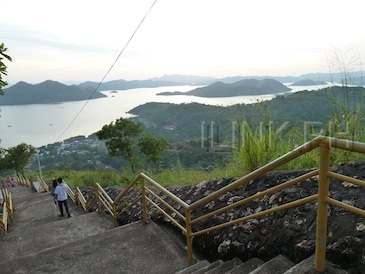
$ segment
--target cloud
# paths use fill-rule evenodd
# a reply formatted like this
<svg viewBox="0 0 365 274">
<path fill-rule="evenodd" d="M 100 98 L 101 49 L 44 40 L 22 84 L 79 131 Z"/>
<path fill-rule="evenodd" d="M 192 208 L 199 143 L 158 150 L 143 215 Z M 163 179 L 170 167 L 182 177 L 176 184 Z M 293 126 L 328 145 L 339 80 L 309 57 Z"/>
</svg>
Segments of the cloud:
<svg viewBox="0 0 365 274">
<path fill-rule="evenodd" d="M 212 0 L 186 1 L 170 0 L 159 0 L 152 9 L 109 75 L 107 79 L 144 79 L 165 74 L 195 74 L 219 77 L 234 75 L 295 75 L 323 70 L 324 56 L 336 45 L 342 44 L 344 48 L 354 45 L 358 47 L 359 60 L 363 58 L 365 53 L 365 35 L 362 30 L 362 12 L 360 1 L 350 0 L 345 4 L 337 0 L 331 1 L 294 1 L 282 0 L 276 1 L 262 0 L 252 1 L 230 0 L 224 1 Z M 121 1 L 105 0 L 102 5 L 96 0 L 84 1 L 4 0 L 8 10 L 0 19 L 0 40 L 6 44 L 14 61 L 9 67 L 8 82 L 26 81 L 35 82 L 50 79 L 61 81 L 75 80 L 80 81 L 92 80 L 97 81 L 103 77 L 132 35 L 154 1 L 150 0 L 136 1 L 129 0 Z"/>
</svg>

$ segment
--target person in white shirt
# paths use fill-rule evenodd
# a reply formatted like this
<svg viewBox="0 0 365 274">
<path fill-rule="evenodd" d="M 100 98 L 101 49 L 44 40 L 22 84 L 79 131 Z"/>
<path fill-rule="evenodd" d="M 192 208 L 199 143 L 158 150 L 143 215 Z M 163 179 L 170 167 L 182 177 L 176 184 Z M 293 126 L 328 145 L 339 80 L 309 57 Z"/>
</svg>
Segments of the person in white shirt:
<svg viewBox="0 0 365 274">
<path fill-rule="evenodd" d="M 58 204 L 60 212 L 60 217 L 64 217 L 63 209 L 63 205 L 65 207 L 67 214 L 68 217 L 71 217 L 69 210 L 67 201 L 68 199 L 67 190 L 68 186 L 67 185 L 62 179 L 63 178 L 58 178 L 57 181 L 58 184 L 54 191 L 55 197 L 54 196 L 55 201 L 58 201 Z"/>
</svg>

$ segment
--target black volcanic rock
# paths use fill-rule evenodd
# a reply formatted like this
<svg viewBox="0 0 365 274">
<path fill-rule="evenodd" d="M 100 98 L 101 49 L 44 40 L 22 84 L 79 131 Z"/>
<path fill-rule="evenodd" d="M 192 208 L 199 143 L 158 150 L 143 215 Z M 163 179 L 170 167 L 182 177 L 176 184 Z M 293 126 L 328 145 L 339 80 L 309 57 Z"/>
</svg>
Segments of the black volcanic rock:
<svg viewBox="0 0 365 274">
<path fill-rule="evenodd" d="M 285 92 L 292 90 L 283 84 L 275 80 L 271 79 L 255 80 L 257 79 L 245 79 L 234 83 L 228 84 L 221 82 L 216 82 L 212 84 L 205 87 L 201 87 L 187 92 L 181 93 L 160 93 L 157 95 L 190 95 L 202 97 L 230 97 L 239 96 L 256 95 L 273 94 Z"/>
<path fill-rule="evenodd" d="M 87 88 L 81 87 L 74 85 L 68 86 L 58 82 L 49 80 L 38 84 L 33 85 L 24 82 L 20 82 L 4 90 L 4 96 L 0 96 L 0 105 L 12 105 L 35 104 L 41 104 L 58 103 L 68 101 L 77 101 L 82 100 L 95 99 L 105 97 L 107 96 L 97 91 L 94 93 L 94 89 L 89 87 Z"/>
<path fill-rule="evenodd" d="M 257 257 L 266 261 L 280 254 L 285 256 L 297 263 L 313 254 L 315 250 L 317 203 L 312 202 L 307 204 L 236 224 L 230 227 L 214 231 L 194 238 L 194 249 L 211 260 L 238 257 L 244 260 Z M 365 221 L 363 217 L 334 206 L 329 206 L 327 249 L 326 259 L 339 265 L 351 273 L 365 273 L 365 264 L 363 258 L 365 250 Z M 221 214 L 217 214 L 206 220 L 193 224 L 193 231 L 204 229 L 231 220 L 247 216 L 253 213 L 276 207 L 286 203 L 316 194 L 318 190 L 318 176 L 314 176 L 296 185 L 252 201 Z M 276 186 L 306 173 L 311 170 L 299 170 L 295 171 L 277 171 L 271 172 L 219 197 L 208 204 L 197 209 L 192 212 L 193 219 L 272 187 Z M 220 180 L 212 180 L 191 185 L 167 188 L 168 190 L 187 203 L 191 204 L 198 200 L 231 183 L 238 178 L 224 178 Z M 332 198 L 363 209 L 365 205 L 365 189 L 347 182 L 330 179 L 330 194 Z M 363 180 L 365 179 L 365 163 L 350 163 L 331 168 L 334 172 Z M 140 201 L 118 217 L 119 224 L 124 224 L 143 219 Z M 148 210 L 148 216 L 156 222 L 167 224 L 172 229 L 176 229 L 167 218 L 152 206 Z M 113 200 L 119 195 L 120 189 L 109 188 L 105 190 Z M 159 200 L 154 202 L 167 210 Z M 82 190 L 85 196 L 91 188 Z M 179 212 L 184 214 L 184 208 L 178 207 Z M 155 193 L 159 193 L 158 189 L 154 189 Z M 132 189 L 129 193 L 136 191 Z M 179 222 L 184 226 L 183 221 Z"/>
</svg>

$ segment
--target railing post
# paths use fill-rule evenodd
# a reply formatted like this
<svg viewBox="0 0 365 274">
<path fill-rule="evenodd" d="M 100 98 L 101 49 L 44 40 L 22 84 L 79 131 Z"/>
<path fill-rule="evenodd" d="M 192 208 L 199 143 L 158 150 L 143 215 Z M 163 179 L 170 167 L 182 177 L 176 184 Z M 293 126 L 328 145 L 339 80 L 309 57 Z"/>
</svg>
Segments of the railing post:
<svg viewBox="0 0 365 274">
<path fill-rule="evenodd" d="M 116 228 L 118 226 L 117 219 L 116 205 L 114 201 L 112 205 L 113 209 L 113 214 L 114 224 Z"/>
<path fill-rule="evenodd" d="M 191 217 L 191 212 L 190 208 L 188 208 L 185 210 L 186 224 L 186 234 L 187 248 L 188 262 L 188 266 L 191 266 L 193 263 L 193 237 L 191 236 L 192 232 Z"/>
<path fill-rule="evenodd" d="M 146 225 L 148 223 L 147 212 L 147 206 L 146 197 L 145 184 L 145 180 L 146 179 L 142 178 L 142 184 L 141 189 L 142 195 L 141 200 L 142 198 L 142 204 L 143 210 L 142 208 L 143 214 L 143 220 Z"/>
<path fill-rule="evenodd" d="M 98 211 L 101 212 L 101 200 L 100 196 L 101 196 L 99 188 L 97 188 L 96 191 L 97 197 Z"/>
<path fill-rule="evenodd" d="M 79 198 L 79 194 L 77 188 L 75 191 L 75 205 L 78 206 L 80 205 Z"/>
<path fill-rule="evenodd" d="M 316 240 L 315 255 L 315 269 L 320 272 L 323 272 L 325 269 L 325 263 L 327 236 L 327 230 L 328 208 L 328 204 L 326 200 L 328 196 L 329 186 L 329 182 L 328 173 L 330 166 L 330 148 L 324 144 L 320 144 L 320 164 L 319 171 L 318 194 L 317 222 Z"/>
</svg>

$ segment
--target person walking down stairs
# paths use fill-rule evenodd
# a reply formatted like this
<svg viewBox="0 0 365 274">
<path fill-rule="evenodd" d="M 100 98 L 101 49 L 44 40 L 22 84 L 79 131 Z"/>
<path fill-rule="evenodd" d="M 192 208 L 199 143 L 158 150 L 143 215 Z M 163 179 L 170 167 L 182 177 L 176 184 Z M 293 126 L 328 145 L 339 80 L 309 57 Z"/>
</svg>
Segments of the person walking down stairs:
<svg viewBox="0 0 365 274">
<path fill-rule="evenodd" d="M 68 206 L 67 199 L 68 201 L 67 188 L 67 184 L 61 179 L 63 178 L 58 178 L 57 181 L 58 184 L 54 192 L 55 195 L 54 198 L 55 201 L 58 201 L 58 204 L 60 212 L 60 217 L 64 217 L 63 206 L 65 207 L 67 214 L 68 218 L 71 217 Z"/>
</svg>

